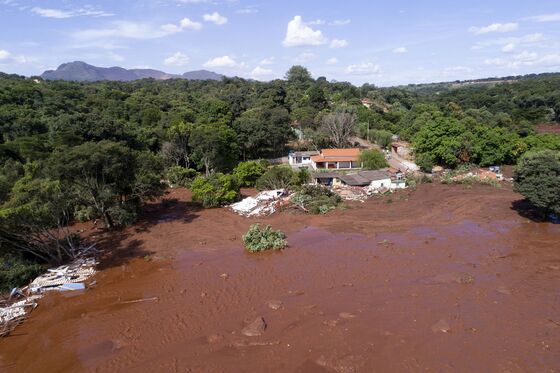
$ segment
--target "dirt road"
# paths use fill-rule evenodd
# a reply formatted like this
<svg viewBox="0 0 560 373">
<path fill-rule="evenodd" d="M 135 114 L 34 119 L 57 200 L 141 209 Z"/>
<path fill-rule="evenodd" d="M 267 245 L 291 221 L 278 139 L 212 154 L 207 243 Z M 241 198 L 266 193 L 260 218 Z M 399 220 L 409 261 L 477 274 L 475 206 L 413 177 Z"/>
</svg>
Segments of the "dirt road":
<svg viewBox="0 0 560 373">
<path fill-rule="evenodd" d="M 53 294 L 44 298 L 29 320 L 10 337 L 0 341 L 0 371 L 9 372 L 429 372 L 560 372 L 560 226 L 532 221 L 518 214 L 519 196 L 508 189 L 479 186 L 468 188 L 435 184 L 373 200 L 324 216 L 305 216 L 286 211 L 263 219 L 245 219 L 223 209 L 201 210 L 189 202 L 189 192 L 174 190 L 170 196 L 179 200 L 168 208 L 159 203 L 150 206 L 141 222 L 120 233 L 96 237 L 109 252 L 96 279 L 97 286 L 82 293 Z M 252 256 L 245 253 L 239 237 L 257 220 L 287 231 L 290 247 L 284 251 Z M 246 336 L 241 332 L 248 324 L 262 317 L 267 325 L 261 336 Z"/>
</svg>

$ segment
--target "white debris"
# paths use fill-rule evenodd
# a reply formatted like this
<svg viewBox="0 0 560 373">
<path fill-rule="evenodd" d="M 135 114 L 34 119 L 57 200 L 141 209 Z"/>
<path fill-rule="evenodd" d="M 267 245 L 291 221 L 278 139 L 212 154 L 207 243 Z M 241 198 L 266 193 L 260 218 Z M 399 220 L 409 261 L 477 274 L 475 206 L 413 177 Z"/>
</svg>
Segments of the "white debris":
<svg viewBox="0 0 560 373">
<path fill-rule="evenodd" d="M 229 206 L 233 211 L 240 215 L 248 217 L 269 215 L 274 213 L 277 209 L 280 202 L 283 200 L 287 193 L 285 189 L 277 189 L 279 190 L 264 191 L 253 197 L 248 197 L 239 202 L 233 204 Z"/>
<path fill-rule="evenodd" d="M 46 273 L 36 278 L 28 287 L 12 290 L 10 298 L 17 297 L 23 297 L 23 299 L 0 308 L 0 337 L 9 334 L 25 317 L 25 316 L 37 306 L 37 300 L 43 296 L 43 292 L 50 290 L 66 291 L 86 289 L 83 282 L 96 273 L 95 267 L 98 263 L 94 258 L 80 258 L 68 265 L 61 266 L 53 269 L 49 269 Z"/>
<path fill-rule="evenodd" d="M 97 263 L 96 259 L 90 258 L 85 259 L 77 259 L 69 265 L 61 266 L 53 269 L 49 269 L 48 272 L 38 277 L 28 286 L 31 293 L 39 293 L 50 290 L 68 290 L 67 284 L 77 283 L 81 283 L 83 282 L 96 273 L 94 268 Z"/>
</svg>

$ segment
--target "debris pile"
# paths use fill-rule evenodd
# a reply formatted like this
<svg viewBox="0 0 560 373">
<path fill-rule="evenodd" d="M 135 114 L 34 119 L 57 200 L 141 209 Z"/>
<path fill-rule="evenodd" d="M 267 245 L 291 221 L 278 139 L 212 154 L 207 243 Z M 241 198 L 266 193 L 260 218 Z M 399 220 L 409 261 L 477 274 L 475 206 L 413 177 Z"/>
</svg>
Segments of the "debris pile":
<svg viewBox="0 0 560 373">
<path fill-rule="evenodd" d="M 84 289 L 83 281 L 94 275 L 96 272 L 94 268 L 98 262 L 92 258 L 82 258 L 75 261 L 68 265 L 61 266 L 53 269 L 49 269 L 46 273 L 36 278 L 28 287 L 29 291 L 32 293 L 41 293 L 45 291 L 56 290 L 63 291 Z"/>
<path fill-rule="evenodd" d="M 285 189 L 277 189 L 279 190 L 264 191 L 253 197 L 248 197 L 234 204 L 230 205 L 231 209 L 238 214 L 247 217 L 256 217 L 260 216 L 271 215 L 281 207 L 288 204 L 290 197 Z"/>
<path fill-rule="evenodd" d="M 368 197 L 367 188 L 350 186 L 342 185 L 344 186 L 337 186 L 332 188 L 333 192 L 337 193 L 343 200 L 348 201 L 357 201 L 364 202 Z"/>
<path fill-rule="evenodd" d="M 18 325 L 23 322 L 29 313 L 37 307 L 37 300 L 41 298 L 44 292 L 53 290 L 62 291 L 81 290 L 86 288 L 85 281 L 96 273 L 95 266 L 99 263 L 93 258 L 79 258 L 70 264 L 51 269 L 31 282 L 31 284 L 21 289 L 14 288 L 7 300 L 0 303 L 4 305 L 0 309 L 0 337 L 8 335 Z"/>
</svg>

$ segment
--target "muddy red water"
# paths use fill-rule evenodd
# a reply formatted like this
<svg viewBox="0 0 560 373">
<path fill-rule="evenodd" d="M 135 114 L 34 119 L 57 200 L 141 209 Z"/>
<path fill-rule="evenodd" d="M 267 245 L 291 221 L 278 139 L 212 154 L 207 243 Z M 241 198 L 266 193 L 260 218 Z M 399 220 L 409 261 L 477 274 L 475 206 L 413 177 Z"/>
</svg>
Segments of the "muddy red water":
<svg viewBox="0 0 560 373">
<path fill-rule="evenodd" d="M 416 190 L 351 205 L 350 209 L 314 217 L 285 212 L 261 219 L 245 219 L 225 210 L 200 210 L 190 203 L 188 192 L 175 189 L 168 197 L 179 199 L 174 205 L 152 204 L 140 223 L 122 233 L 99 237 L 101 247 L 112 250 L 95 279 L 98 285 L 72 297 L 55 294 L 45 297 L 29 320 L 10 336 L 0 341 L 0 367 L 7 372 L 273 372 L 559 372 L 560 364 L 560 226 L 528 220 L 517 195 L 508 188 L 446 186 L 437 184 L 421 186 Z M 291 246 L 283 251 L 249 256 L 242 248 L 241 236 L 256 220 L 286 231 Z M 248 337 L 241 330 L 259 317 L 265 320 L 266 328 L 260 336 Z"/>
</svg>

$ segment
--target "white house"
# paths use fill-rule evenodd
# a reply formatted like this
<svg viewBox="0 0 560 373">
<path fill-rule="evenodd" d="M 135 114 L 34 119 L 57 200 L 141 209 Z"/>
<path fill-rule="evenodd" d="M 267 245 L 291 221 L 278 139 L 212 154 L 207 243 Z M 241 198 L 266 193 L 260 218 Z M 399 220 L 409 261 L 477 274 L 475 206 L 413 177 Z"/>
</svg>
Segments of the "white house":
<svg viewBox="0 0 560 373">
<path fill-rule="evenodd" d="M 304 166 L 305 167 L 309 166 L 312 164 L 311 157 L 319 154 L 319 152 L 315 151 L 309 151 L 293 152 L 293 151 L 288 154 L 288 160 L 290 165 L 296 167 Z"/>
</svg>

